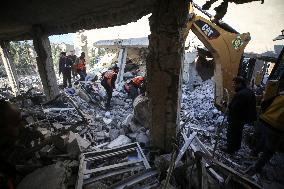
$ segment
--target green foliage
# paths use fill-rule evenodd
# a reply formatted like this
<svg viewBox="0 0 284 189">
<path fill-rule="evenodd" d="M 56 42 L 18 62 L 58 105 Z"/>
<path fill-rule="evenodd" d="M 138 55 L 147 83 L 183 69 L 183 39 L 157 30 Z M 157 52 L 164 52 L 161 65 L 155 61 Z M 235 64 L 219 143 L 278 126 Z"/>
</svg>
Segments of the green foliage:
<svg viewBox="0 0 284 189">
<path fill-rule="evenodd" d="M 64 50 L 62 49 L 61 49 L 59 45 L 55 44 L 51 44 L 51 51 L 52 55 L 53 63 L 57 68 L 59 63 L 59 59 L 60 53 Z"/>
<path fill-rule="evenodd" d="M 19 69 L 27 69 L 32 65 L 36 65 L 36 54 L 32 44 L 31 41 L 16 41 L 10 43 L 10 51 L 12 59 L 12 61 L 16 64 L 16 68 Z"/>
<path fill-rule="evenodd" d="M 100 57 L 105 55 L 107 51 L 103 48 L 96 49 L 98 48 L 94 47 L 91 49 L 90 65 L 93 67 L 96 63 L 96 60 L 100 58 Z M 96 52 L 97 49 L 97 54 Z"/>
</svg>

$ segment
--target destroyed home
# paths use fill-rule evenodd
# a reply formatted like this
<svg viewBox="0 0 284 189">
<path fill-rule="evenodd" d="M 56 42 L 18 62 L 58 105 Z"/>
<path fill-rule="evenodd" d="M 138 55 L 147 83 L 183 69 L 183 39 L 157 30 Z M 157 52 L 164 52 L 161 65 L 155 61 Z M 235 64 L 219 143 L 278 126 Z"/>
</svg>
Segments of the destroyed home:
<svg viewBox="0 0 284 189">
<path fill-rule="evenodd" d="M 282 22 L 284 3 L 280 0 L 243 0 L 239 1 L 189 0 L 103 1 L 92 0 L 81 1 L 73 0 L 20 2 L 11 0 L 1 7 L 0 32 L 0 123 L 0 188 L 38 189 L 125 188 L 268 188 L 284 188 L 284 160 L 283 149 L 284 101 L 283 96 L 284 82 L 284 26 Z M 263 9 L 270 19 L 267 24 Z M 254 17 L 257 22 L 249 22 Z M 142 28 L 138 23 L 143 21 Z M 242 11 L 236 11 L 240 6 Z"/>
</svg>

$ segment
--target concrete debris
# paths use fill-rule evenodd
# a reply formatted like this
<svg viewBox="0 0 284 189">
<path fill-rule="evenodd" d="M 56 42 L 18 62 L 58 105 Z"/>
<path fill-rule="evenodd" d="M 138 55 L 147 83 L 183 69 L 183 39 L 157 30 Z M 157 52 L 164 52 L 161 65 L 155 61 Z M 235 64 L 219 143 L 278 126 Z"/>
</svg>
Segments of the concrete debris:
<svg viewBox="0 0 284 189">
<path fill-rule="evenodd" d="M 131 138 L 130 140 L 127 136 L 123 135 L 121 135 L 119 136 L 108 144 L 107 147 L 108 148 L 112 148 L 121 146 L 127 144 L 131 143 Z"/>
<path fill-rule="evenodd" d="M 146 119 L 149 117 L 148 113 L 149 115 L 148 101 L 149 101 L 147 97 L 140 95 L 136 97 L 133 103 L 134 111 L 134 119 L 138 121 L 139 123 L 145 127 L 147 127 L 147 123 L 145 122 L 149 119 Z"/>
<path fill-rule="evenodd" d="M 125 120 L 124 118 L 124 122 L 123 120 L 122 125 L 129 126 L 131 121 L 133 120 L 133 114 L 129 114 L 126 118 Z"/>
<path fill-rule="evenodd" d="M 49 165 L 45 167 L 36 170 L 30 174 L 25 177 L 20 183 L 17 188 L 18 189 L 40 189 L 38 188 L 45 189 L 66 189 L 67 187 L 66 185 L 69 174 L 68 171 L 69 171 L 67 166 L 62 162 L 58 162 L 55 164 Z"/>
<path fill-rule="evenodd" d="M 150 143 L 149 137 L 145 134 L 147 133 L 141 132 L 139 132 L 136 136 L 136 141 L 140 143 L 140 145 L 144 147 L 148 147 Z"/>
<path fill-rule="evenodd" d="M 67 150 L 68 154 L 75 156 L 77 156 L 90 146 L 91 144 L 90 142 L 84 139 L 78 134 L 71 131 L 68 133 Z"/>
<path fill-rule="evenodd" d="M 109 133 L 110 140 L 112 141 L 117 138 L 120 134 L 120 130 L 118 129 L 111 129 Z"/>
<path fill-rule="evenodd" d="M 123 82 L 119 83 L 113 93 L 110 110 L 106 111 L 104 106 L 106 93 L 99 83 L 94 83 L 90 81 L 80 82 L 77 86 L 62 90 L 62 94 L 50 101 L 46 102 L 46 98 L 42 93 L 39 85 L 35 85 L 33 89 L 28 89 L 37 79 L 31 78 L 24 87 L 23 92 L 15 98 L 9 97 L 9 90 L 0 91 L 0 97 L 8 98 L 21 108 L 22 113 L 26 128 L 33 128 L 44 137 L 36 137 L 32 135 L 31 140 L 25 141 L 24 149 L 28 149 L 26 153 L 31 155 L 17 163 L 22 166 L 23 161 L 31 162 L 34 172 L 26 176 L 17 187 L 21 189 L 46 188 L 73 188 L 76 184 L 76 189 L 87 188 L 108 188 L 118 186 L 125 186 L 129 183 L 137 183 L 129 188 L 164 188 L 165 182 L 163 176 L 159 178 L 162 182 L 156 179 L 158 174 L 166 175 L 170 166 L 175 163 L 175 169 L 172 173 L 172 178 L 177 177 L 178 169 L 189 169 L 188 178 L 195 174 L 194 179 L 198 185 L 198 168 L 193 162 L 197 162 L 193 154 L 200 151 L 206 154 L 204 158 L 211 155 L 216 139 L 216 131 L 226 116 L 214 107 L 214 82 L 210 79 L 203 82 L 197 77 L 196 81 L 182 85 L 182 93 L 180 119 L 181 133 L 184 139 L 173 160 L 171 158 L 172 154 L 161 154 L 157 151 L 151 149 L 147 120 L 149 115 L 148 98 L 140 95 L 132 102 L 123 90 Z M 249 166 L 253 162 L 249 156 L 249 147 L 244 143 L 241 150 L 233 157 L 217 150 L 216 159 L 227 166 L 233 167 L 236 172 L 240 172 Z M 219 181 L 229 179 L 218 171 L 214 171 L 208 163 L 203 165 Z M 283 178 L 283 175 L 270 172 L 265 176 L 269 182 L 277 178 Z M 278 166 L 280 161 L 274 158 L 270 165 L 271 169 L 283 169 L 283 166 Z M 253 133 L 252 126 L 246 125 L 244 129 L 244 139 Z M 189 188 L 189 186 L 181 187 L 171 179 L 166 188 Z M 221 134 L 220 146 L 225 146 L 225 129 L 222 129 Z M 133 78 L 136 74 L 132 70 L 124 74 L 124 78 Z M 148 160 L 152 161 L 158 171 L 150 169 Z M 187 154 L 189 148 L 193 156 Z M 70 181 L 72 176 L 75 182 Z"/>
</svg>

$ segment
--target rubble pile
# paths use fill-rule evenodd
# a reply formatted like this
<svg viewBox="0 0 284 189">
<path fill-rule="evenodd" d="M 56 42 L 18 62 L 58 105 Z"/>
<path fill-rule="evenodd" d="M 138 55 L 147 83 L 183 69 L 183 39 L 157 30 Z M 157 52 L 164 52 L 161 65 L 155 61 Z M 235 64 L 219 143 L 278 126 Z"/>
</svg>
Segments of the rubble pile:
<svg viewBox="0 0 284 189">
<path fill-rule="evenodd" d="M 223 122 L 224 116 L 222 112 L 216 109 L 214 105 L 214 84 L 212 80 L 207 80 L 200 85 L 195 88 L 191 93 L 187 85 L 183 85 L 182 90 L 181 114 L 181 125 L 185 124 L 185 128 L 187 128 L 193 131 L 198 131 L 204 134 L 209 136 L 209 134 L 214 135 L 217 127 Z M 212 143 L 215 141 L 208 141 Z"/>
<path fill-rule="evenodd" d="M 118 85 L 118 89 L 114 90 L 110 110 L 106 110 L 104 106 L 105 100 L 104 96 L 105 94 L 104 89 L 97 83 L 88 82 L 82 82 L 72 88 L 68 88 L 61 91 L 61 94 L 51 101 L 46 102 L 45 96 L 38 89 L 33 87 L 27 90 L 16 97 L 10 98 L 10 101 L 14 103 L 20 108 L 24 122 L 24 127 L 20 137 L 19 144 L 24 145 L 22 149 L 15 154 L 23 152 L 21 156 L 15 157 L 16 165 L 25 167 L 28 166 L 28 171 L 23 175 L 27 175 L 19 184 L 19 188 L 39 188 L 39 183 L 46 183 L 46 188 L 52 188 L 50 184 L 58 183 L 59 188 L 74 188 L 77 180 L 80 158 L 84 153 L 95 152 L 118 148 L 136 142 L 143 147 L 149 146 L 149 131 L 140 123 L 134 119 L 132 99 L 128 99 L 127 94 L 122 91 L 122 84 Z M 128 170 L 120 178 L 110 179 L 104 185 L 109 186 L 129 177 L 146 170 L 141 168 L 130 169 L 133 164 L 123 167 Z M 135 160 L 135 156 L 125 153 L 120 162 L 115 155 L 116 162 L 106 160 L 101 166 L 112 163 L 115 166 L 120 163 L 125 163 L 125 160 Z M 43 173 L 51 175 L 58 175 L 58 177 L 50 177 L 48 181 L 44 181 Z M 139 145 L 140 151 L 136 153 L 136 161 L 141 159 L 143 152 Z M 143 162 L 147 164 L 146 168 L 150 168 L 144 155 Z M 148 173 L 151 178 L 157 174 Z M 90 163 L 87 168 L 94 167 Z M 30 182 L 33 177 L 36 182 Z M 43 174 L 38 174 L 39 170 Z M 75 179 L 69 180 L 74 177 Z"/>
<path fill-rule="evenodd" d="M 213 152 L 215 154 L 215 159 L 223 163 L 229 167 L 233 168 L 238 174 L 243 175 L 245 170 L 250 166 L 254 164 L 257 158 L 251 156 L 251 150 L 249 147 L 255 129 L 254 126 L 246 124 L 243 130 L 243 137 L 241 149 L 236 153 L 232 155 L 223 152 L 221 149 L 226 146 L 226 128 L 227 124 L 226 117 L 222 112 L 218 111 L 214 105 L 214 84 L 212 80 L 207 80 L 202 83 L 192 91 L 189 90 L 188 86 L 184 85 L 182 86 L 181 121 L 180 125 L 182 129 L 181 132 L 182 133 L 186 143 L 190 139 L 191 135 L 194 139 L 191 140 L 190 149 L 194 149 L 198 146 L 200 146 L 202 151 L 211 157 Z M 255 182 L 266 188 L 277 187 L 275 188 L 283 187 L 283 181 L 282 177 L 283 171 L 281 171 L 283 154 L 275 154 L 268 166 L 267 164 L 262 173 L 252 178 Z M 220 138 L 216 137 L 219 131 Z M 214 150 L 215 144 L 217 146 L 215 153 Z"/>
</svg>

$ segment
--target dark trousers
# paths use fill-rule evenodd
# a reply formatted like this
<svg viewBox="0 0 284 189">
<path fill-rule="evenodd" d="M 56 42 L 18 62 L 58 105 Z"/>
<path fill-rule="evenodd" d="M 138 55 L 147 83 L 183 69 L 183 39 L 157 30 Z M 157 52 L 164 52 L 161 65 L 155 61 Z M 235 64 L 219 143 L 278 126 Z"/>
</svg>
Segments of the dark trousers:
<svg viewBox="0 0 284 189">
<path fill-rule="evenodd" d="M 233 152 L 234 152 L 240 149 L 241 148 L 242 134 L 243 129 L 244 125 L 243 123 L 231 122 L 229 122 L 227 133 L 227 147 L 228 151 Z"/>
<path fill-rule="evenodd" d="M 134 84 L 129 84 L 129 94 L 130 98 L 134 101 L 134 100 L 138 95 L 138 88 L 133 85 Z"/>
<path fill-rule="evenodd" d="M 105 89 L 107 94 L 107 97 L 106 108 L 109 108 L 110 106 L 110 104 L 112 96 L 113 89 L 107 85 L 102 87 L 106 88 Z"/>
<path fill-rule="evenodd" d="M 86 73 L 84 70 L 77 70 L 77 74 L 78 73 L 80 77 L 79 81 L 85 81 L 85 78 L 87 74 Z"/>
<path fill-rule="evenodd" d="M 260 133 L 260 138 L 257 144 L 256 149 L 257 152 L 263 152 L 262 154 L 256 163 L 255 162 L 254 168 L 256 172 L 260 172 L 264 165 L 269 162 L 269 161 L 273 156 L 276 151 L 279 147 L 281 141 L 281 137 L 283 137 L 283 132 L 272 129 L 269 125 L 265 123 L 260 121 L 259 125 Z"/>
<path fill-rule="evenodd" d="M 67 86 L 67 81 L 68 83 L 68 87 L 72 87 L 71 80 L 71 69 L 69 70 L 70 69 L 66 69 L 65 71 L 64 69 L 63 76 L 63 85 L 65 89 Z"/>
</svg>

